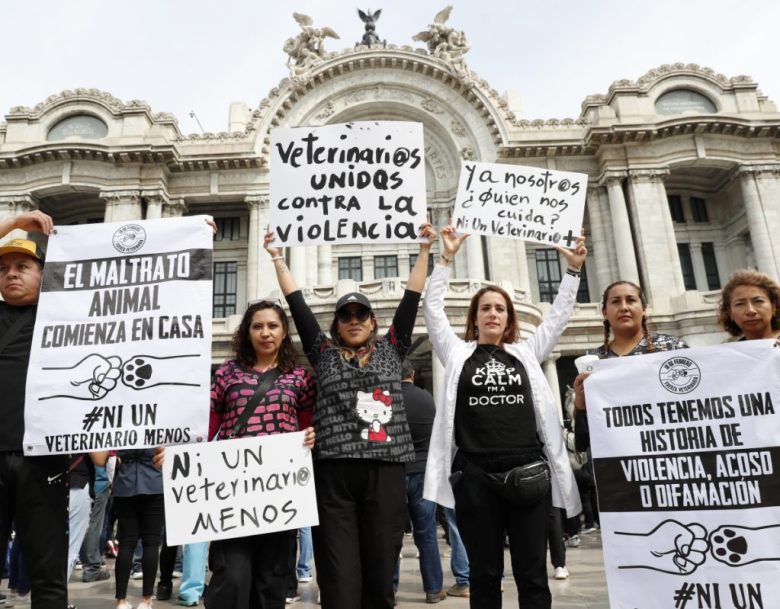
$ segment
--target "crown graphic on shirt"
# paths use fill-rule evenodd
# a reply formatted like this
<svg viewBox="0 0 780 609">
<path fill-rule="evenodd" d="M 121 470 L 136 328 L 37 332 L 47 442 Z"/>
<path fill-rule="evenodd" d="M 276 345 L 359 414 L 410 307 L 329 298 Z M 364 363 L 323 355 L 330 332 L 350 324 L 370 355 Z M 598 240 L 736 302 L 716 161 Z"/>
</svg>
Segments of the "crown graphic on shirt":
<svg viewBox="0 0 780 609">
<path fill-rule="evenodd" d="M 488 374 L 493 375 L 500 375 L 504 374 L 506 367 L 504 364 L 494 359 L 490 359 L 485 365 L 486 370 Z"/>
</svg>

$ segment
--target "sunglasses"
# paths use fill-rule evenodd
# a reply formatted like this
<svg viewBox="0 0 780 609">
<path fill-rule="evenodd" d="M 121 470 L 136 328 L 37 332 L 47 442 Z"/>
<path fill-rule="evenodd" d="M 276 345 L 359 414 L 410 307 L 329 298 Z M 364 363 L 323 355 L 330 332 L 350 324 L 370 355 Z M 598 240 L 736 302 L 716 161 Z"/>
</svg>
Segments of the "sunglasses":
<svg viewBox="0 0 780 609">
<path fill-rule="evenodd" d="M 336 312 L 336 317 L 338 321 L 344 324 L 350 323 L 353 319 L 357 319 L 358 322 L 363 323 L 367 321 L 371 316 L 371 311 L 365 308 L 361 308 L 353 311 L 342 309 Z"/>
</svg>

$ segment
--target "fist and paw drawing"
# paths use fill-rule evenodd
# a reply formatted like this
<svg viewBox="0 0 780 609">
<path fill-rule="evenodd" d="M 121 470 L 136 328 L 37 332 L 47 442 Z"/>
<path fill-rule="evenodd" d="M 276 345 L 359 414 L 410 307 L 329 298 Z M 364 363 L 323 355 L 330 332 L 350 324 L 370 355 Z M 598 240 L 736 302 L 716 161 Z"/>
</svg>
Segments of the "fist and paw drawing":
<svg viewBox="0 0 780 609">
<path fill-rule="evenodd" d="M 201 383 L 182 378 L 182 370 L 188 370 L 179 360 L 183 358 L 198 358 L 198 354 L 161 357 L 146 355 L 135 355 L 124 361 L 118 356 L 107 357 L 92 353 L 73 365 L 64 367 L 42 367 L 42 371 L 48 384 L 54 387 L 54 394 L 38 398 L 42 400 L 57 398 L 69 398 L 81 400 L 101 400 L 120 383 L 134 390 L 141 390 L 164 385 L 176 385 L 197 386 Z"/>
<path fill-rule="evenodd" d="M 762 561 L 780 560 L 780 524 L 754 528 L 735 525 L 722 525 L 710 533 L 701 525 L 697 523 L 684 524 L 672 519 L 662 522 L 647 533 L 618 532 L 614 534 L 635 538 L 639 551 L 639 564 L 627 564 L 618 566 L 624 569 L 648 569 L 675 575 L 688 575 L 694 572 L 709 556 L 725 565 L 736 567 Z"/>
</svg>

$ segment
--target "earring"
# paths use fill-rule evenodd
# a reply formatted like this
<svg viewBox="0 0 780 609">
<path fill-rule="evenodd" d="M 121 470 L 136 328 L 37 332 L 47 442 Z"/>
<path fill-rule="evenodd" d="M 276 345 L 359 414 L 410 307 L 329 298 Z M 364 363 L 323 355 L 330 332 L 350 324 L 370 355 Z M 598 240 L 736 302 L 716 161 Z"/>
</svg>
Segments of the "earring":
<svg viewBox="0 0 780 609">
<path fill-rule="evenodd" d="M 475 337 L 478 337 L 479 335 L 479 331 L 477 326 L 475 324 L 474 329 L 474 333 Z"/>
</svg>

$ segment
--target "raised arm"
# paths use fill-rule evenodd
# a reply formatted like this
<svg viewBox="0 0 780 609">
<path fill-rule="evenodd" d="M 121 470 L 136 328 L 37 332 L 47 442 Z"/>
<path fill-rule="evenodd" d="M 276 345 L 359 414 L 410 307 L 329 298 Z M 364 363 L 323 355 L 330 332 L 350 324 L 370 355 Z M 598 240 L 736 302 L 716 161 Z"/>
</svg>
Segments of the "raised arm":
<svg viewBox="0 0 780 609">
<path fill-rule="evenodd" d="M 34 210 L 13 216 L 4 218 L 0 220 L 0 238 L 5 236 L 14 229 L 19 229 L 31 232 L 38 232 L 47 235 L 51 235 L 53 231 L 53 221 L 50 216 L 38 210 Z"/>
<path fill-rule="evenodd" d="M 269 254 L 274 265 L 279 286 L 287 301 L 300 338 L 305 354 L 313 364 L 316 356 L 312 348 L 321 331 L 318 321 L 305 302 L 297 284 L 286 264 L 283 253 L 283 248 L 271 247 L 270 243 L 274 240 L 274 233 L 267 232 L 264 239 L 264 247 Z"/>
<path fill-rule="evenodd" d="M 545 316 L 542 323 L 528 340 L 528 345 L 533 351 L 537 360 L 541 362 L 549 356 L 565 328 L 574 306 L 580 279 L 579 274 L 588 251 L 584 245 L 585 239 L 582 235 L 578 238 L 575 248 L 571 250 L 556 246 L 557 250 L 564 256 L 568 264 L 567 272 L 561 281 L 557 295 L 550 310 Z"/>
<path fill-rule="evenodd" d="M 270 254 L 275 270 L 279 287 L 285 297 L 299 289 L 296 282 L 288 268 L 285 261 L 283 248 L 270 246 L 270 244 L 275 238 L 275 234 L 269 231 L 265 234 L 264 241 L 264 249 Z"/>
<path fill-rule="evenodd" d="M 429 253 L 436 236 L 436 231 L 430 223 L 426 223 L 421 226 L 421 236 L 427 239 L 421 242 L 416 262 L 410 273 L 406 288 L 415 292 L 421 293 L 424 287 L 427 273 Z"/>
<path fill-rule="evenodd" d="M 431 276 L 423 305 L 423 311 L 426 325 L 433 348 L 442 363 L 446 363 L 456 344 L 461 341 L 452 328 L 444 311 L 444 301 L 447 290 L 450 271 L 449 267 L 461 245 L 468 235 L 457 236 L 453 226 L 448 226 L 440 230 L 442 245 L 442 254 Z"/>
</svg>

